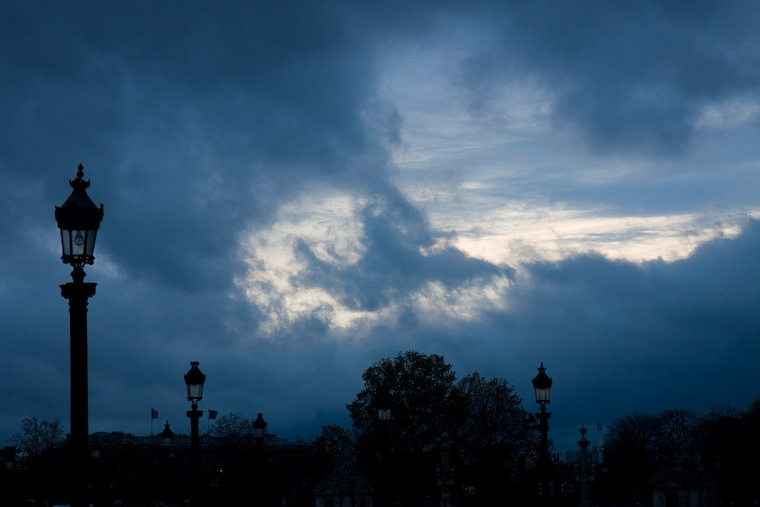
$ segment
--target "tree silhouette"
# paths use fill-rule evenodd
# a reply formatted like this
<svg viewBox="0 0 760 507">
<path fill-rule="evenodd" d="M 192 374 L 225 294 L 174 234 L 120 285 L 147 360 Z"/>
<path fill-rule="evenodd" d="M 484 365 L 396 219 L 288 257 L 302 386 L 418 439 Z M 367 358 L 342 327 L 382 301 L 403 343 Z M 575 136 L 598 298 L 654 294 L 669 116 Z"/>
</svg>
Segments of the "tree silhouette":
<svg viewBox="0 0 760 507">
<path fill-rule="evenodd" d="M 60 445 L 64 442 L 64 430 L 59 417 L 50 421 L 44 420 L 40 421 L 37 417 L 29 417 L 22 420 L 22 430 L 12 436 L 10 440 L 17 448 L 33 457 L 38 457 L 44 452 L 52 449 Z"/>
<path fill-rule="evenodd" d="M 504 491 L 504 477 L 508 474 L 515 457 L 530 446 L 531 438 L 522 401 L 511 386 L 503 379 L 486 379 L 476 372 L 468 375 L 458 381 L 451 365 L 440 355 L 408 351 L 372 364 L 363 374 L 364 386 L 352 403 L 347 405 L 356 433 L 360 464 L 379 487 L 386 500 L 402 500 L 413 502 L 425 495 L 437 496 L 434 472 L 440 461 L 440 446 L 445 438 L 451 445 L 448 452 L 453 466 L 457 469 L 457 476 L 471 485 L 476 484 L 484 491 L 491 489 Z M 378 408 L 390 408 L 390 421 L 378 417 Z"/>
</svg>

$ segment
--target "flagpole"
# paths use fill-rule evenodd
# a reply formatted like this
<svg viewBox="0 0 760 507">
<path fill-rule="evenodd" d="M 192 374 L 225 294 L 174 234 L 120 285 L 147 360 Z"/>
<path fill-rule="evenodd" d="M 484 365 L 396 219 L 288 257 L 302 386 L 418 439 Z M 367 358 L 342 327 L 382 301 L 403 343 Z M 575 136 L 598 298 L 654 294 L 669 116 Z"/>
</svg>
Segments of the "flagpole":
<svg viewBox="0 0 760 507">
<path fill-rule="evenodd" d="M 210 428 L 210 420 L 213 419 L 215 420 L 218 412 L 214 410 L 208 410 L 207 427 L 207 434 L 209 434 Z"/>
<path fill-rule="evenodd" d="M 151 409 L 151 437 L 154 436 L 153 425 L 153 420 L 158 418 L 158 411 L 152 408 Z"/>
</svg>

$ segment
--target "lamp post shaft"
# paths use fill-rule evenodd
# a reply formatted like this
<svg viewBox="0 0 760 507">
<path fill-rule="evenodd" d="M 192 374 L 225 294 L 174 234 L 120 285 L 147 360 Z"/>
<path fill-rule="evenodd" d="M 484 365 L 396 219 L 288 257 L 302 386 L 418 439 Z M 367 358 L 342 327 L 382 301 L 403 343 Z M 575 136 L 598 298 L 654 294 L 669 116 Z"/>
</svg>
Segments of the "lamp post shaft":
<svg viewBox="0 0 760 507">
<path fill-rule="evenodd" d="M 88 435 L 88 395 L 87 348 L 87 311 L 88 299 L 94 295 L 96 284 L 83 282 L 84 273 L 80 266 L 72 274 L 74 281 L 61 285 L 62 296 L 69 301 L 70 323 L 70 355 L 71 441 L 72 507 L 87 507 L 89 454 Z"/>
<path fill-rule="evenodd" d="M 191 446 L 192 462 L 194 470 L 198 470 L 199 458 L 199 420 L 202 415 L 202 411 L 197 410 L 197 405 L 193 404 L 193 407 L 191 411 L 187 411 L 187 415 L 190 419 L 191 423 Z"/>
<path fill-rule="evenodd" d="M 589 468 L 589 461 L 588 448 L 590 441 L 585 438 L 586 428 L 582 426 L 581 431 L 582 436 L 578 443 L 580 447 L 580 475 L 579 480 L 581 484 L 582 501 L 579 507 L 592 507 L 592 504 L 590 496 L 590 481 L 592 480 Z"/>
<path fill-rule="evenodd" d="M 539 466 L 540 474 L 542 480 L 541 487 L 542 502 L 545 506 L 549 504 L 551 473 L 551 465 L 548 447 L 548 420 L 552 414 L 546 411 L 546 406 L 542 403 L 541 410 L 536 415 L 539 420 L 540 444 Z"/>
<path fill-rule="evenodd" d="M 191 455 L 192 477 L 192 489 L 195 497 L 194 502 L 201 503 L 202 492 L 201 483 L 200 463 L 199 434 L 199 420 L 204 412 L 197 410 L 197 404 L 193 403 L 192 410 L 185 412 L 190 419 L 191 425 Z"/>
</svg>

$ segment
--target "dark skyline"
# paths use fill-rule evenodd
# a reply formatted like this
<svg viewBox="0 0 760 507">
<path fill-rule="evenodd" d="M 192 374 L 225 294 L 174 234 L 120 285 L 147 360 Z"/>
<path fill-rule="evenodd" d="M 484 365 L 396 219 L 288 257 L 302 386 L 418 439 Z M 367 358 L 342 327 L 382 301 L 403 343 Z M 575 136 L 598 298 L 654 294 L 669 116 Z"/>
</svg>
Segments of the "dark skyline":
<svg viewBox="0 0 760 507">
<path fill-rule="evenodd" d="M 151 407 L 178 432 L 189 432 L 182 376 L 194 359 L 208 378 L 200 409 L 265 415 L 270 431 L 286 438 L 315 435 L 323 424 L 351 425 L 345 407 L 362 387 L 361 374 L 370 364 L 408 349 L 443 355 L 460 377 L 473 372 L 506 379 L 535 411 L 530 382 L 542 361 L 554 382 L 549 433 L 560 451 L 575 446 L 581 422 L 591 429 L 633 412 L 685 408 L 700 412 L 730 404 L 745 409 L 760 393 L 754 362 L 760 357 L 758 293 L 760 60 L 755 24 L 760 6 L 750 2 L 713 3 L 471 2 L 466 6 L 436 2 L 251 2 L 218 6 L 172 1 L 166 3 L 6 2 L 0 5 L 1 125 L 0 173 L 7 195 L 1 216 L 2 376 L 8 388 L 0 396 L 0 440 L 18 432 L 24 417 L 68 420 L 68 310 L 58 286 L 69 279 L 52 210 L 66 199 L 78 164 L 83 164 L 90 197 L 106 211 L 86 281 L 99 284 L 89 306 L 90 430 L 149 434 Z"/>
</svg>

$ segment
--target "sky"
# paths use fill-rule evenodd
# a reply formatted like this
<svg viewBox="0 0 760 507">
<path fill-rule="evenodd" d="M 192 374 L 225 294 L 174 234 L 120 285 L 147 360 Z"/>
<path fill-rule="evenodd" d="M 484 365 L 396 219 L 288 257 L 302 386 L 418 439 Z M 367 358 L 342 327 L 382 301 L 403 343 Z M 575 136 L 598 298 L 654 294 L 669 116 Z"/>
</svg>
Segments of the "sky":
<svg viewBox="0 0 760 507">
<path fill-rule="evenodd" d="M 760 201 L 760 39 L 756 27 L 760 5 L 751 1 L 637 1 L 305 2 L 0 2 L 0 173 L 6 194 L 0 213 L 0 323 L 0 442 L 20 430 L 23 417 L 69 421 L 68 305 L 58 286 L 69 281 L 53 210 L 67 199 L 80 162 L 92 201 L 105 207 L 88 281 L 98 283 L 89 311 L 89 431 L 159 432 L 167 419 L 175 433 L 190 433 L 183 376 L 195 359 L 208 377 L 199 409 L 266 418 L 269 432 L 290 439 L 317 435 L 325 423 L 351 427 L 346 407 L 363 387 L 361 373 L 376 361 L 410 349 L 443 356 L 460 378 L 471 372 L 506 379 L 535 411 L 531 381 L 542 361 L 553 380 L 550 435 L 559 451 L 577 447 L 581 423 L 592 428 L 633 412 L 685 408 L 701 414 L 715 407 L 747 408 L 760 394 L 756 363 L 760 356 Z"/>
</svg>

